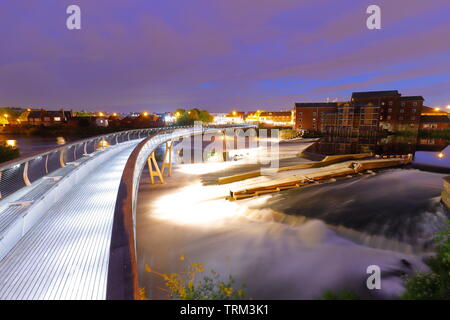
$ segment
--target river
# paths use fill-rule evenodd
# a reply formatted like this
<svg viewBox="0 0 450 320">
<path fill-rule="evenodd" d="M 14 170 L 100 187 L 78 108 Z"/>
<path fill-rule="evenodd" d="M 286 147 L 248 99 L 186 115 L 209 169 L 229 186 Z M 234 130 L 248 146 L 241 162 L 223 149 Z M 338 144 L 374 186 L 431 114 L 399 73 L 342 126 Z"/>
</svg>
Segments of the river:
<svg viewBox="0 0 450 320">
<path fill-rule="evenodd" d="M 146 263 L 158 272 L 184 272 L 189 262 L 202 263 L 207 270 L 215 269 L 222 277 L 233 276 L 237 285 L 246 284 L 246 297 L 256 299 L 317 299 L 326 291 L 351 290 L 366 298 L 381 299 L 399 298 L 404 289 L 404 276 L 428 269 L 423 259 L 433 253 L 433 235 L 443 227 L 448 215 L 439 200 L 444 174 L 419 170 L 413 167 L 382 170 L 378 172 L 309 187 L 290 190 L 246 200 L 231 202 L 224 199 L 228 188 L 204 182 L 217 172 L 237 171 L 231 164 L 204 164 L 200 166 L 192 165 L 179 165 L 164 185 L 149 185 L 146 171 L 141 182 L 138 205 L 137 241 L 140 283 L 151 299 L 165 299 L 164 284 L 159 277 L 144 271 Z M 446 167 L 449 161 L 445 142 L 423 144 L 419 143 L 394 145 L 393 153 L 405 150 L 420 155 L 420 165 L 428 158 L 433 163 L 438 159 L 439 168 Z M 371 265 L 378 265 L 382 271 L 382 290 L 367 290 L 367 267 Z M 311 151 L 310 144 L 303 144 L 298 150 Z M 350 144 L 344 141 L 345 146 L 331 146 L 336 150 L 342 150 Z M 362 147 L 353 144 L 351 148 L 360 153 Z M 389 154 L 385 141 L 379 147 Z M 364 150 L 374 150 L 372 145 L 365 143 Z M 313 145 L 315 153 L 320 149 L 320 143 Z M 275 216 L 284 216 L 281 222 Z M 182 255 L 188 260 L 179 260 Z"/>
<path fill-rule="evenodd" d="M 37 152 L 44 151 L 50 148 L 55 147 L 67 143 L 67 140 L 63 137 L 40 137 L 26 136 L 16 135 L 0 134 L 0 143 L 5 143 L 12 146 L 18 147 L 20 152 L 21 156 L 26 156 Z"/>
</svg>

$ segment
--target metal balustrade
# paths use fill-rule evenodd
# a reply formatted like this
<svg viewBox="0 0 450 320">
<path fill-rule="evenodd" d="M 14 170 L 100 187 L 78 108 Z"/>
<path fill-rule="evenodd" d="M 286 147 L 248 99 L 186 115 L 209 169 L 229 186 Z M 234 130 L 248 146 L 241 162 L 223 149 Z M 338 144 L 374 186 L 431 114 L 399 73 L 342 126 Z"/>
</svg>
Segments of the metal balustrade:
<svg viewBox="0 0 450 320">
<path fill-rule="evenodd" d="M 143 138 L 152 133 L 160 132 L 166 128 L 150 128 L 146 129 L 141 129 L 118 132 L 94 137 L 70 143 L 28 156 L 24 157 L 0 164 L 0 202 L 10 195 L 57 170 L 64 167 L 69 163 L 76 162 L 92 154 L 107 145 L 113 145 L 132 140 Z"/>
<path fill-rule="evenodd" d="M 140 178 L 148 157 L 162 143 L 182 137 L 206 132 L 223 131 L 226 127 L 217 128 L 187 127 L 146 129 L 118 132 L 78 141 L 0 165 L 0 276 L 1 280 L 0 299 L 105 299 L 133 299 L 137 292 L 137 282 L 135 240 L 136 204 Z M 105 152 L 99 151 L 106 143 L 112 145 L 122 144 Z"/>
<path fill-rule="evenodd" d="M 154 152 L 159 145 L 168 141 L 175 140 L 185 136 L 207 133 L 220 132 L 228 128 L 234 129 L 255 127 L 252 125 L 242 125 L 240 126 L 196 127 L 185 129 L 179 129 L 164 133 L 151 135 L 141 142 L 133 151 L 128 159 L 123 172 L 119 187 L 115 209 L 113 227 L 110 248 L 110 255 L 108 272 L 107 291 L 107 299 L 117 300 L 128 299 L 137 299 L 138 287 L 135 228 L 136 220 L 136 212 L 139 184 L 143 170 L 147 162 L 148 157 Z"/>
</svg>

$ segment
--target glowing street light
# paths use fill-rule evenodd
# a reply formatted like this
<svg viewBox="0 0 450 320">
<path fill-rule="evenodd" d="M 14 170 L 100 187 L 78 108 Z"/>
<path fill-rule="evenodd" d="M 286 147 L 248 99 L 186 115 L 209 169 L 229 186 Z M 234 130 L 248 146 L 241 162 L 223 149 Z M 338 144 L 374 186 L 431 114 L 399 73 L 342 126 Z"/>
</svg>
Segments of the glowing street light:
<svg viewBox="0 0 450 320">
<path fill-rule="evenodd" d="M 437 112 L 441 110 L 440 109 L 439 107 L 435 107 L 437 108 L 433 108 L 435 109 L 433 110 Z"/>
<path fill-rule="evenodd" d="M 7 145 L 11 147 L 16 147 L 17 141 L 15 140 L 6 140 L 6 145 Z"/>
<path fill-rule="evenodd" d="M 438 158 L 441 159 L 443 159 L 445 156 L 445 154 L 441 152 L 438 154 Z"/>
<path fill-rule="evenodd" d="M 104 116 L 104 113 L 103 112 L 99 112 L 99 116 L 102 117 Z"/>
<path fill-rule="evenodd" d="M 148 116 L 148 112 L 143 112 L 143 116 L 147 117 Z"/>
<path fill-rule="evenodd" d="M 117 115 L 117 113 L 114 112 L 113 115 L 115 118 Z"/>
</svg>

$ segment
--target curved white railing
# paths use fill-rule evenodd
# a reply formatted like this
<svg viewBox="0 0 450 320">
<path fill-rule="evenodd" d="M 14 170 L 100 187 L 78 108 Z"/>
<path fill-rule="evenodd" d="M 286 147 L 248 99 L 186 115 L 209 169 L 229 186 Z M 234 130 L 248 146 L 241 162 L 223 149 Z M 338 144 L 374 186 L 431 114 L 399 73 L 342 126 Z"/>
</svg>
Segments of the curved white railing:
<svg viewBox="0 0 450 320">
<path fill-rule="evenodd" d="M 135 229 L 136 221 L 136 207 L 140 178 L 145 165 L 148 158 L 160 144 L 186 136 L 221 131 L 226 128 L 211 128 L 193 127 L 193 128 L 174 130 L 174 131 L 151 135 L 144 140 L 134 149 L 127 162 L 124 169 L 119 188 L 115 209 L 112 236 L 110 248 L 110 255 L 107 286 L 107 299 L 117 300 L 128 299 L 136 299 L 138 294 L 138 285 Z M 253 126 L 237 126 L 228 128 L 238 128 L 251 127 Z"/>
</svg>

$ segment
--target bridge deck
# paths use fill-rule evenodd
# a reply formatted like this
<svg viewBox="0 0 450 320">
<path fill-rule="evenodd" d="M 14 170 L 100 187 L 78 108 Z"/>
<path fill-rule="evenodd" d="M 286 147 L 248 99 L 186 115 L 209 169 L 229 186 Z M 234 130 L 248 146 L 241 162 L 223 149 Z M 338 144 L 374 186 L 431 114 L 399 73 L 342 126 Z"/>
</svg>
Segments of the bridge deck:
<svg viewBox="0 0 450 320">
<path fill-rule="evenodd" d="M 104 299 L 106 294 L 106 287 L 109 253 L 109 244 L 112 227 L 114 208 L 120 179 L 126 162 L 136 143 L 132 143 L 118 154 L 103 163 L 79 185 L 73 187 L 73 191 L 51 207 L 47 213 L 19 242 L 0 263 L 0 299 Z"/>
</svg>

